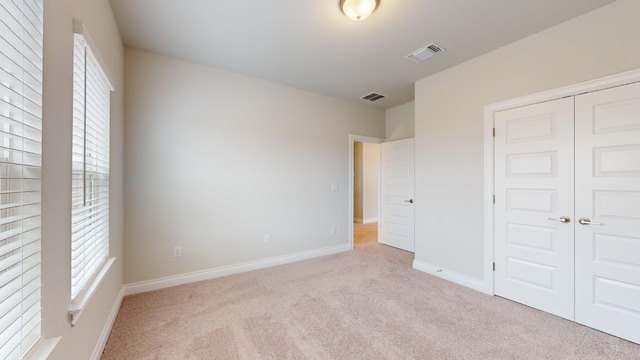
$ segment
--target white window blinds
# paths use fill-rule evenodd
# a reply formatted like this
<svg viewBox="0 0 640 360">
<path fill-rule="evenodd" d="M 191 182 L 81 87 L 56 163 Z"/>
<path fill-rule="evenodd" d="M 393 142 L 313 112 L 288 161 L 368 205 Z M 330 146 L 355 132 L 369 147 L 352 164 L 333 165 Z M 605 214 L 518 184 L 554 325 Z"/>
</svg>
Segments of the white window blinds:
<svg viewBox="0 0 640 360">
<path fill-rule="evenodd" d="M 74 74 L 72 168 L 72 259 L 71 290 L 72 299 L 76 299 L 89 284 L 107 258 L 109 251 L 109 147 L 110 125 L 110 97 L 111 85 L 92 53 L 85 38 L 80 34 L 76 34 L 74 52 Z"/>
<path fill-rule="evenodd" d="M 41 309 L 41 161 L 42 106 L 42 81 L 43 7 L 42 0 L 0 0 L 0 244 L 0 359 L 19 359 L 40 337 Z"/>
</svg>

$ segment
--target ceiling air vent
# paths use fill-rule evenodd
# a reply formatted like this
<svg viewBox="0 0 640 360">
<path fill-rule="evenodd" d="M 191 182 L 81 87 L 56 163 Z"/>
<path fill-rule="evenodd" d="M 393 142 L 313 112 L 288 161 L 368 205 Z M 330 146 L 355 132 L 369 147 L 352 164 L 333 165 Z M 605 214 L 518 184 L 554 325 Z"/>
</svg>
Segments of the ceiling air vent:
<svg viewBox="0 0 640 360">
<path fill-rule="evenodd" d="M 445 51 L 445 49 L 433 43 L 417 50 L 410 54 L 406 56 L 406 58 L 416 63 L 422 62 L 423 61 L 441 52 Z"/>
<path fill-rule="evenodd" d="M 376 93 L 371 93 L 369 94 L 364 96 L 360 99 L 372 101 L 375 101 L 383 98 L 386 96 Z"/>
</svg>

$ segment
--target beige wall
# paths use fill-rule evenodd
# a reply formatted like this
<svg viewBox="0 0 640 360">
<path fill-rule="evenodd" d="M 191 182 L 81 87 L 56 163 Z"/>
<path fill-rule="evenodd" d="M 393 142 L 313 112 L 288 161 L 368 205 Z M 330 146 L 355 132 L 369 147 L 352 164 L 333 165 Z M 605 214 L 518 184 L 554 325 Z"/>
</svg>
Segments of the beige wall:
<svg viewBox="0 0 640 360">
<path fill-rule="evenodd" d="M 123 48 L 108 0 L 45 0 L 44 22 L 43 149 L 43 283 L 42 303 L 43 307 L 43 337 L 63 337 L 50 359 L 90 359 L 109 316 L 118 299 L 118 295 L 122 286 L 123 270 L 122 244 L 123 240 L 123 175 L 122 166 Z M 118 259 L 74 328 L 70 326 L 67 314 L 70 303 L 71 171 L 72 115 L 72 92 L 73 18 L 81 19 L 85 25 L 112 77 L 115 89 L 111 98 L 111 142 L 110 253 Z"/>
<path fill-rule="evenodd" d="M 490 266 L 483 259 L 483 108 L 488 104 L 547 90 L 629 70 L 640 67 L 640 49 L 638 45 L 640 0 L 620 0 L 609 5 L 417 82 L 416 87 L 416 253 L 416 261 L 482 281 L 483 277 L 483 266 Z"/>
<path fill-rule="evenodd" d="M 340 245 L 348 245 L 349 205 L 349 134 L 384 137 L 384 110 L 348 102 L 258 79 L 132 49 L 126 49 L 125 158 L 125 255 L 125 283 L 132 283 Z M 174 246 L 182 246 L 182 258 L 172 258 Z M 271 244 L 263 244 L 263 234 L 271 234 Z M 332 183 L 339 184 L 339 191 L 331 192 Z M 330 226 L 336 226 L 336 235 L 330 235 Z"/>
<path fill-rule="evenodd" d="M 385 114 L 386 132 L 386 141 L 401 140 L 399 139 L 413 138 L 415 133 L 414 125 L 415 127 L 415 102 L 410 102 L 386 110 Z"/>
</svg>

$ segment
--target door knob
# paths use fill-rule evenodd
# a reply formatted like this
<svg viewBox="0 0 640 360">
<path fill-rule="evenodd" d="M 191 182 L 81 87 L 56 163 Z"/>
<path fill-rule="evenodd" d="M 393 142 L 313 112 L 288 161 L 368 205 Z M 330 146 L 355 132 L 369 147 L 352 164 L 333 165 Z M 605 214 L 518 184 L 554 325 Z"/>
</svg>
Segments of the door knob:
<svg viewBox="0 0 640 360">
<path fill-rule="evenodd" d="M 408 199 L 410 200 L 404 200 L 404 201 L 409 203 L 413 203 L 415 201 L 412 199 Z"/>
<path fill-rule="evenodd" d="M 603 225 L 603 223 L 596 222 L 592 222 L 590 219 L 586 218 L 581 218 L 577 221 L 582 225 Z"/>
<path fill-rule="evenodd" d="M 557 221 L 564 223 L 569 223 L 571 219 L 567 216 L 561 216 L 563 217 L 555 218 L 548 218 L 548 220 Z"/>
</svg>

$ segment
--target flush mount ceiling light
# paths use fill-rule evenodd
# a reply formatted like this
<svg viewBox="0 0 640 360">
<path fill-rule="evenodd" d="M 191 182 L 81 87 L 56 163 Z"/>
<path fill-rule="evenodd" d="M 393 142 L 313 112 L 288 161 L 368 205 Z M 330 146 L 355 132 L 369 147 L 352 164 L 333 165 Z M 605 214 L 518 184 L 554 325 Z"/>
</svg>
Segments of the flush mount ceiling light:
<svg viewBox="0 0 640 360">
<path fill-rule="evenodd" d="M 365 19 L 371 15 L 375 10 L 379 4 L 379 0 L 340 0 L 340 6 L 343 12 L 346 16 L 352 20 L 356 21 L 360 21 Z"/>
</svg>

